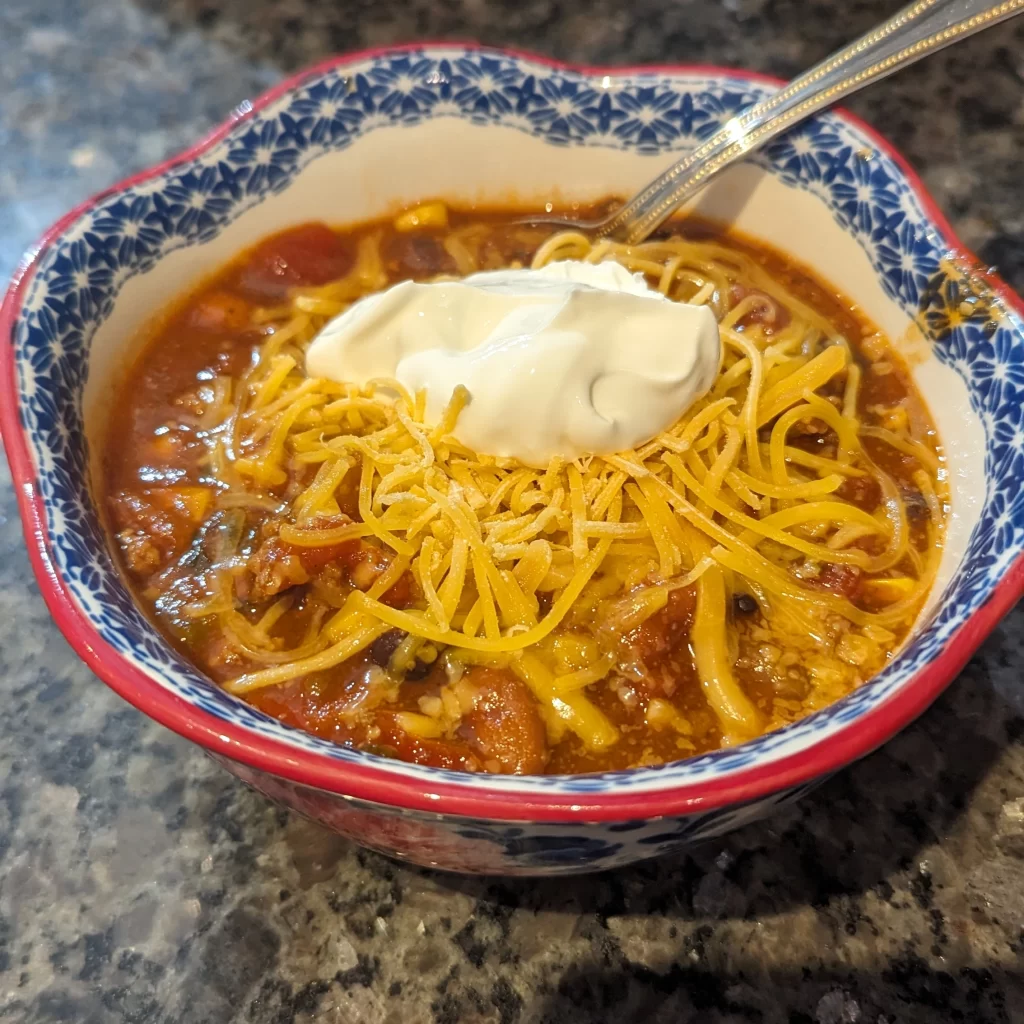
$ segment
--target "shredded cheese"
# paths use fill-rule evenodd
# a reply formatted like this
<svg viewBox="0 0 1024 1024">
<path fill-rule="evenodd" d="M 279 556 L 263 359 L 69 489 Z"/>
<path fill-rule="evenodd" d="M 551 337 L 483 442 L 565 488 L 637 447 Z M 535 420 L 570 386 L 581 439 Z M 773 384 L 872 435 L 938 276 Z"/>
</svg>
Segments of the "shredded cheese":
<svg viewBox="0 0 1024 1024">
<path fill-rule="evenodd" d="M 388 379 L 361 388 L 305 377 L 301 355 L 325 317 L 386 282 L 376 238 L 361 241 L 356 265 L 342 281 L 293 293 L 288 306 L 258 313 L 269 333 L 258 363 L 235 390 L 220 389 L 212 462 L 243 482 L 287 494 L 291 516 L 280 528 L 281 541 L 305 550 L 369 537 L 392 552 L 390 562 L 366 591 L 354 591 L 302 648 L 306 655 L 243 675 L 226 686 L 239 694 L 329 668 L 358 653 L 391 628 L 408 633 L 391 658 L 399 671 L 441 646 L 448 676 L 457 682 L 465 665 L 509 666 L 543 705 L 550 728 L 571 729 L 590 750 L 606 749 L 619 739 L 617 730 L 585 693 L 614 672 L 614 651 L 576 643 L 574 608 L 593 610 L 628 586 L 653 588 L 634 603 L 646 617 L 664 606 L 673 587 L 695 587 L 696 613 L 692 642 L 698 674 L 728 742 L 753 735 L 764 722 L 734 677 L 726 640 L 731 594 L 756 592 L 801 628 L 814 629 L 809 608 L 840 616 L 858 628 L 884 632 L 918 607 L 934 575 L 937 555 L 913 550 L 894 484 L 866 457 L 862 435 L 920 461 L 920 487 L 937 531 L 943 498 L 932 481 L 940 456 L 901 428 L 859 428 L 854 418 L 861 377 L 848 344 L 813 310 L 781 291 L 753 260 L 738 271 L 762 292 L 742 299 L 721 321 L 726 352 L 717 384 L 667 431 L 635 451 L 552 463 L 542 471 L 467 450 L 451 436 L 470 395 L 458 387 L 438 423 L 424 423 L 425 398 Z M 743 261 L 709 243 L 698 247 L 678 239 L 628 248 L 564 232 L 540 247 L 533 265 L 561 258 L 618 260 L 631 270 L 651 274 L 666 295 L 719 305 L 731 282 L 722 268 Z M 794 557 L 891 573 L 870 583 L 880 611 L 865 612 L 843 596 L 807 586 L 786 569 Z M 398 718 L 400 726 L 415 737 L 436 739 L 461 712 L 456 690 Z M 845 480 L 874 475 L 886 498 L 886 514 L 872 515 L 836 496 Z M 797 425 L 819 419 L 840 438 L 835 456 L 809 453 L 789 441 Z M 235 622 L 246 643 L 271 650 L 273 625 L 290 607 L 286 598 L 273 604 L 256 626 Z M 746 315 L 771 307 L 773 299 L 791 309 L 795 322 L 769 334 L 739 326 Z M 413 607 L 392 607 L 384 598 L 407 571 L 412 573 L 421 597 Z M 318 518 L 338 515 L 341 488 L 354 492 L 360 521 L 324 526 Z M 686 723 L 667 707 L 651 705 L 650 720 L 683 731 Z M 465 244 L 452 235 L 444 241 L 456 262 L 471 259 Z M 402 215 L 402 224 L 438 215 L 429 205 Z M 816 390 L 840 381 L 838 408 Z M 244 499 L 274 508 L 276 499 L 259 493 Z M 880 555 L 857 545 L 866 539 L 886 550 Z"/>
</svg>

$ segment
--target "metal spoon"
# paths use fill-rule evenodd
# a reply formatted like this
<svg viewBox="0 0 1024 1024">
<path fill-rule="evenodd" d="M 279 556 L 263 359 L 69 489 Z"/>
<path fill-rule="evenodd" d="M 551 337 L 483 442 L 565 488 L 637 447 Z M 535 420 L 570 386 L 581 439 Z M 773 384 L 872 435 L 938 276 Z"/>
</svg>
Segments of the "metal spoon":
<svg viewBox="0 0 1024 1024">
<path fill-rule="evenodd" d="M 917 0 L 881 25 L 819 63 L 766 100 L 733 117 L 717 133 L 665 171 L 620 208 L 600 220 L 572 220 L 544 214 L 524 219 L 525 223 L 564 226 L 633 244 L 643 241 L 682 204 L 702 188 L 711 177 L 821 109 L 923 57 L 1024 11 L 1024 0 L 1005 0 L 997 5 L 983 0 Z"/>
</svg>

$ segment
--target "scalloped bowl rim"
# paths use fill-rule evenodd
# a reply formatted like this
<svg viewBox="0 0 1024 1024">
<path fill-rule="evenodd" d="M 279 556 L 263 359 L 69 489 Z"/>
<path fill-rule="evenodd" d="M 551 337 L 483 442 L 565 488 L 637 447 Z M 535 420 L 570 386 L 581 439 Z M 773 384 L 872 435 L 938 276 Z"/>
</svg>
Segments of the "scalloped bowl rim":
<svg viewBox="0 0 1024 1024">
<path fill-rule="evenodd" d="M 10 466 L 31 564 L 45 601 L 59 628 L 85 663 L 118 694 L 153 719 L 215 754 L 306 786 L 401 809 L 507 821 L 611 821 L 688 814 L 751 801 L 822 778 L 874 750 L 924 711 L 957 675 L 981 643 L 1024 592 L 1024 555 L 1018 554 L 987 600 L 959 623 L 939 655 L 912 675 L 897 691 L 834 734 L 769 763 L 740 768 L 719 779 L 674 782 L 661 789 L 619 793 L 492 790 L 476 776 L 472 786 L 442 779 L 425 786 L 422 779 L 389 774 L 371 760 L 346 765 L 309 750 L 301 750 L 215 716 L 167 690 L 106 643 L 77 605 L 53 560 L 43 503 L 18 410 L 13 334 L 25 294 L 42 256 L 69 226 L 106 198 L 160 176 L 204 154 L 238 126 L 311 79 L 357 62 L 410 52 L 457 49 L 518 59 L 587 78 L 653 74 L 698 75 L 780 86 L 783 81 L 760 73 L 703 64 L 665 64 L 611 67 L 565 63 L 514 48 L 483 46 L 474 42 L 441 41 L 374 48 L 333 57 L 292 75 L 253 101 L 242 103 L 225 122 L 180 154 L 102 190 L 58 220 L 22 258 L 0 307 L 0 354 L 0 426 Z M 872 127 L 843 109 L 831 111 L 856 129 L 900 169 L 928 220 L 952 253 L 970 265 L 972 276 L 982 280 L 1019 316 L 1024 317 L 1024 301 L 963 245 L 917 175 L 900 153 Z"/>
</svg>

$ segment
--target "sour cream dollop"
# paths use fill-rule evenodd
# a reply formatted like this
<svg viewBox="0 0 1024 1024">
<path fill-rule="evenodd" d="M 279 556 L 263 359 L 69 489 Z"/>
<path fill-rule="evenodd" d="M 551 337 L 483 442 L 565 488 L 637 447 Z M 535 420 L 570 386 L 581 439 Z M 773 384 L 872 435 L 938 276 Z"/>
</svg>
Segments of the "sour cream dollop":
<svg viewBox="0 0 1024 1024">
<path fill-rule="evenodd" d="M 711 386 L 720 365 L 720 341 L 717 323 L 710 308 L 670 301 L 618 264 L 568 261 L 533 269 L 488 271 L 459 280 L 424 283 L 404 282 L 360 300 L 325 326 L 307 351 L 306 368 L 309 375 L 362 385 L 377 377 L 394 377 L 413 393 L 425 388 L 427 424 L 438 422 L 457 385 L 464 385 L 471 396 L 453 431 L 458 441 L 480 454 L 513 457 L 533 467 L 546 467 L 555 455 L 568 460 L 591 454 L 609 454 L 638 447 L 671 425 Z"/>
</svg>

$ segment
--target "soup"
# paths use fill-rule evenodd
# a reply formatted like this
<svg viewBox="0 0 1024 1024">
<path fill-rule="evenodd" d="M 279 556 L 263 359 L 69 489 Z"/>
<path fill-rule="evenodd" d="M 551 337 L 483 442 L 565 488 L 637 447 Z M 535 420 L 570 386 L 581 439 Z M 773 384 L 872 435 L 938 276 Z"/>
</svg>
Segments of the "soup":
<svg viewBox="0 0 1024 1024">
<path fill-rule="evenodd" d="M 947 508 L 942 452 L 933 424 L 905 366 L 883 336 L 841 294 L 783 255 L 713 224 L 687 219 L 632 248 L 520 223 L 521 211 L 462 211 L 431 202 L 392 219 L 336 229 L 314 222 L 274 235 L 234 260 L 173 307 L 143 345 L 117 396 L 104 449 L 104 499 L 117 550 L 140 601 L 167 638 L 217 684 L 291 727 L 378 754 L 451 769 L 507 773 L 580 773 L 659 764 L 739 742 L 793 721 L 841 698 L 883 668 L 910 631 L 937 569 Z M 306 376 L 305 353 L 324 325 L 355 301 L 401 280 L 440 281 L 498 268 L 537 267 L 562 261 L 617 262 L 672 300 L 710 308 L 719 326 L 723 356 L 714 384 L 669 427 L 635 449 L 532 466 L 470 450 L 454 436 L 465 394 L 428 422 L 425 397 L 389 380 L 357 385 Z"/>
</svg>

